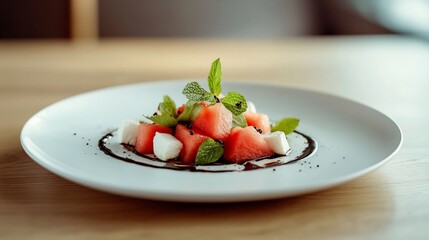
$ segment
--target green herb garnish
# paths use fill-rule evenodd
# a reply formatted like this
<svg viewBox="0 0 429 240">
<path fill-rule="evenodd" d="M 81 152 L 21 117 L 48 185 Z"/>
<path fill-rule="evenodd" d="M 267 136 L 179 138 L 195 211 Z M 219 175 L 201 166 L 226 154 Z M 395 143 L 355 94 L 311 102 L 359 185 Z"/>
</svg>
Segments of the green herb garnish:
<svg viewBox="0 0 429 240">
<path fill-rule="evenodd" d="M 155 113 L 153 116 L 145 116 L 146 118 L 150 120 L 154 123 L 162 125 L 166 127 L 172 128 L 176 126 L 178 122 L 177 118 L 176 120 L 177 115 L 176 110 L 176 106 L 174 102 L 169 96 L 165 95 L 162 102 L 159 104 L 158 109 L 160 112 L 160 114 Z M 146 121 L 142 121 L 140 122 L 144 122 Z"/>
<path fill-rule="evenodd" d="M 213 163 L 219 160 L 222 155 L 223 155 L 224 151 L 222 144 L 210 138 L 208 138 L 201 144 L 198 150 L 195 162 L 196 165 L 200 165 Z"/>
<path fill-rule="evenodd" d="M 277 131 L 281 131 L 285 133 L 286 135 L 291 133 L 298 127 L 299 123 L 300 120 L 296 118 L 284 118 L 275 124 L 271 126 L 271 130 L 272 132 Z"/>
<path fill-rule="evenodd" d="M 199 113 L 203 106 L 198 102 L 193 100 L 188 100 L 188 102 L 186 103 L 184 111 L 180 115 L 177 119 L 179 121 L 193 121 Z"/>
<path fill-rule="evenodd" d="M 222 92 L 221 81 L 221 77 L 222 73 L 221 68 L 220 58 L 218 58 L 212 63 L 208 78 L 208 83 L 210 91 L 210 92 L 216 96 L 220 96 L 218 95 Z"/>
<path fill-rule="evenodd" d="M 240 94 L 236 92 L 228 92 L 228 94 L 222 99 L 221 100 L 222 104 L 234 115 L 236 116 L 241 114 L 245 112 L 247 108 L 247 103 L 245 97 Z"/>
<path fill-rule="evenodd" d="M 189 100 L 198 101 L 207 101 L 213 104 L 220 102 L 235 116 L 239 115 L 247 110 L 247 103 L 245 98 L 240 94 L 236 92 L 229 92 L 224 98 L 220 100 L 217 96 L 219 96 L 222 90 L 221 83 L 221 75 L 222 75 L 220 59 L 218 57 L 212 64 L 208 78 L 208 84 L 210 92 L 201 87 L 201 86 L 198 82 L 194 82 L 188 83 L 185 87 L 182 92 Z"/>
<path fill-rule="evenodd" d="M 159 109 L 162 115 L 165 115 L 175 117 L 177 116 L 176 111 L 176 106 L 174 102 L 169 96 L 165 95 L 163 100 L 164 101 L 159 104 Z"/>
<path fill-rule="evenodd" d="M 233 129 L 235 127 L 240 127 L 244 128 L 248 126 L 247 123 L 247 122 L 243 114 L 238 114 L 240 115 L 233 115 L 233 121 L 232 125 Z"/>
<path fill-rule="evenodd" d="M 208 101 L 212 102 L 215 100 L 214 95 L 202 88 L 201 85 L 197 82 L 189 82 L 185 87 L 182 92 L 189 100 L 200 101 Z"/>
<path fill-rule="evenodd" d="M 162 125 L 166 127 L 172 128 L 176 126 L 178 122 L 178 120 L 174 117 L 167 115 L 155 115 L 151 116 L 147 116 L 145 117 L 155 123 Z"/>
</svg>

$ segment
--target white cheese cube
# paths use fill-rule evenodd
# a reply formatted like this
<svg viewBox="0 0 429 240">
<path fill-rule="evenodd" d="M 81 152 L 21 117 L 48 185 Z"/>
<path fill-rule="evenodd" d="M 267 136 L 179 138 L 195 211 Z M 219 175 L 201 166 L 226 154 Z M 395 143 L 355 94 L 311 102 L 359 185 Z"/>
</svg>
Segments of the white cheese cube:
<svg viewBox="0 0 429 240">
<path fill-rule="evenodd" d="M 289 153 L 290 149 L 290 147 L 287 141 L 286 136 L 284 132 L 278 131 L 270 133 L 264 134 L 262 136 L 270 148 L 272 150 L 276 153 L 278 154 L 285 155 Z"/>
<path fill-rule="evenodd" d="M 183 144 L 171 134 L 161 133 L 157 132 L 155 135 L 153 142 L 155 156 L 161 160 L 165 161 L 171 159 L 178 157 L 181 150 L 183 146 Z"/>
<path fill-rule="evenodd" d="M 255 104 L 254 106 L 253 102 L 249 101 L 247 101 L 247 108 L 246 112 L 256 113 L 257 112 L 256 109 Z"/>
<path fill-rule="evenodd" d="M 136 138 L 138 133 L 139 122 L 134 120 L 124 120 L 121 124 L 119 128 L 117 134 L 118 142 L 131 145 L 135 145 Z"/>
</svg>

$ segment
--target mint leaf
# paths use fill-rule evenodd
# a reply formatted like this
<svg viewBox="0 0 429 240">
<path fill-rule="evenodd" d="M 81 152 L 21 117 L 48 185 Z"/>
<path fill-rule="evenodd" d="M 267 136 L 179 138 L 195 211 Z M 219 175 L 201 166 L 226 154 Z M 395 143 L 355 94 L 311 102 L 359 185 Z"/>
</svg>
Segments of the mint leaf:
<svg viewBox="0 0 429 240">
<path fill-rule="evenodd" d="M 232 127 L 241 127 L 243 128 L 248 126 L 247 123 L 247 122 L 243 114 L 238 114 L 240 115 L 233 115 L 233 120 Z"/>
<path fill-rule="evenodd" d="M 197 82 L 189 82 L 185 87 L 182 92 L 189 100 L 202 101 L 208 101 L 212 102 L 215 101 L 213 94 L 212 94 L 201 87 L 201 85 Z"/>
<path fill-rule="evenodd" d="M 194 106 L 190 114 L 190 119 L 188 120 L 193 121 L 194 121 L 197 116 L 198 116 L 200 112 L 203 107 L 204 106 L 199 103 L 195 105 Z"/>
<path fill-rule="evenodd" d="M 274 125 L 271 126 L 271 132 L 277 131 L 281 131 L 285 133 L 285 134 L 289 134 L 291 133 L 298 127 L 299 123 L 300 120 L 296 118 L 284 118 L 278 122 Z"/>
<path fill-rule="evenodd" d="M 176 126 L 178 122 L 179 121 L 175 118 L 171 116 L 167 115 L 156 115 L 152 116 L 146 117 L 155 123 L 171 128 Z"/>
<path fill-rule="evenodd" d="M 159 110 L 161 111 L 162 115 L 166 115 L 174 117 L 176 117 L 176 106 L 174 102 L 169 96 L 165 95 L 163 101 L 164 102 L 161 102 L 159 106 Z"/>
<path fill-rule="evenodd" d="M 222 92 L 221 82 L 221 78 L 222 74 L 221 67 L 220 58 L 218 58 L 212 63 L 208 78 L 208 85 L 211 93 L 217 96 Z"/>
<path fill-rule="evenodd" d="M 221 156 L 223 155 L 224 151 L 222 144 L 210 138 L 208 138 L 201 144 L 198 150 L 195 162 L 196 165 L 209 164 L 215 162 L 220 159 Z"/>
<path fill-rule="evenodd" d="M 199 102 L 191 100 L 188 100 L 188 101 L 185 106 L 185 108 L 183 112 L 177 119 L 179 121 L 190 121 L 194 120 L 199 113 L 199 112 L 203 107 Z"/>
<path fill-rule="evenodd" d="M 221 101 L 224 106 L 236 116 L 240 114 L 245 112 L 247 108 L 247 103 L 245 97 L 240 94 L 236 92 L 228 92 L 228 93 Z"/>
</svg>

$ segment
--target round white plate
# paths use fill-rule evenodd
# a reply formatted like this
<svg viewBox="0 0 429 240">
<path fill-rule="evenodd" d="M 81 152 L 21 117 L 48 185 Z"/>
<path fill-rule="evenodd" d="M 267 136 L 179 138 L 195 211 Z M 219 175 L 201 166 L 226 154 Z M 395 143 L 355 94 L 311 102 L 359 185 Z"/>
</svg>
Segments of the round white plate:
<svg viewBox="0 0 429 240">
<path fill-rule="evenodd" d="M 317 152 L 309 158 L 273 168 L 261 169 L 239 172 L 220 172 L 215 173 L 182 171 L 152 168 L 123 162 L 106 155 L 98 149 L 97 141 L 106 133 L 118 127 L 123 119 L 141 119 L 143 115 L 152 114 L 165 94 L 173 98 L 178 104 L 186 101 L 181 92 L 188 81 L 176 80 L 169 81 L 128 85 L 104 89 L 79 95 L 63 100 L 44 109 L 30 118 L 23 128 L 21 135 L 22 146 L 31 158 L 47 169 L 71 181 L 96 189 L 122 195 L 161 200 L 197 202 L 229 202 L 259 200 L 298 195 L 332 187 L 363 175 L 382 165 L 398 151 L 402 142 L 401 130 L 395 122 L 378 111 L 349 100 L 321 93 L 298 89 L 249 83 L 223 82 L 224 92 L 238 91 L 257 106 L 258 111 L 268 114 L 271 119 L 280 119 L 284 117 L 296 117 L 301 120 L 298 130 L 314 138 L 318 143 Z"/>
</svg>

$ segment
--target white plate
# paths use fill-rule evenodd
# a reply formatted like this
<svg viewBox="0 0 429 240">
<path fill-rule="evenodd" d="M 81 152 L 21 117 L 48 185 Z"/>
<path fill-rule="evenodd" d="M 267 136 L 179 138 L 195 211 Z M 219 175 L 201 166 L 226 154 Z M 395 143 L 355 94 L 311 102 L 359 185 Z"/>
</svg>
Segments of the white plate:
<svg viewBox="0 0 429 240">
<path fill-rule="evenodd" d="M 303 194 L 335 186 L 363 175 L 382 165 L 398 151 L 402 143 L 402 134 L 397 124 L 385 115 L 361 104 L 337 97 L 305 90 L 249 83 L 236 83 L 224 82 L 223 86 L 224 92 L 237 91 L 256 104 L 258 110 L 269 115 L 271 119 L 280 119 L 284 117 L 297 117 L 301 119 L 298 130 L 313 137 L 319 144 L 317 152 L 307 159 L 273 168 L 239 172 L 205 173 L 151 168 L 123 162 L 108 156 L 99 150 L 96 142 L 108 131 L 116 128 L 123 119 L 141 119 L 142 114 L 151 114 L 166 93 L 178 103 L 186 102 L 181 92 L 187 81 L 169 81 L 121 86 L 90 92 L 66 99 L 48 107 L 33 116 L 24 126 L 21 135 L 22 145 L 31 158 L 50 171 L 76 183 L 100 190 L 123 195 L 162 200 L 198 202 L 231 202 L 269 199 Z"/>
</svg>

